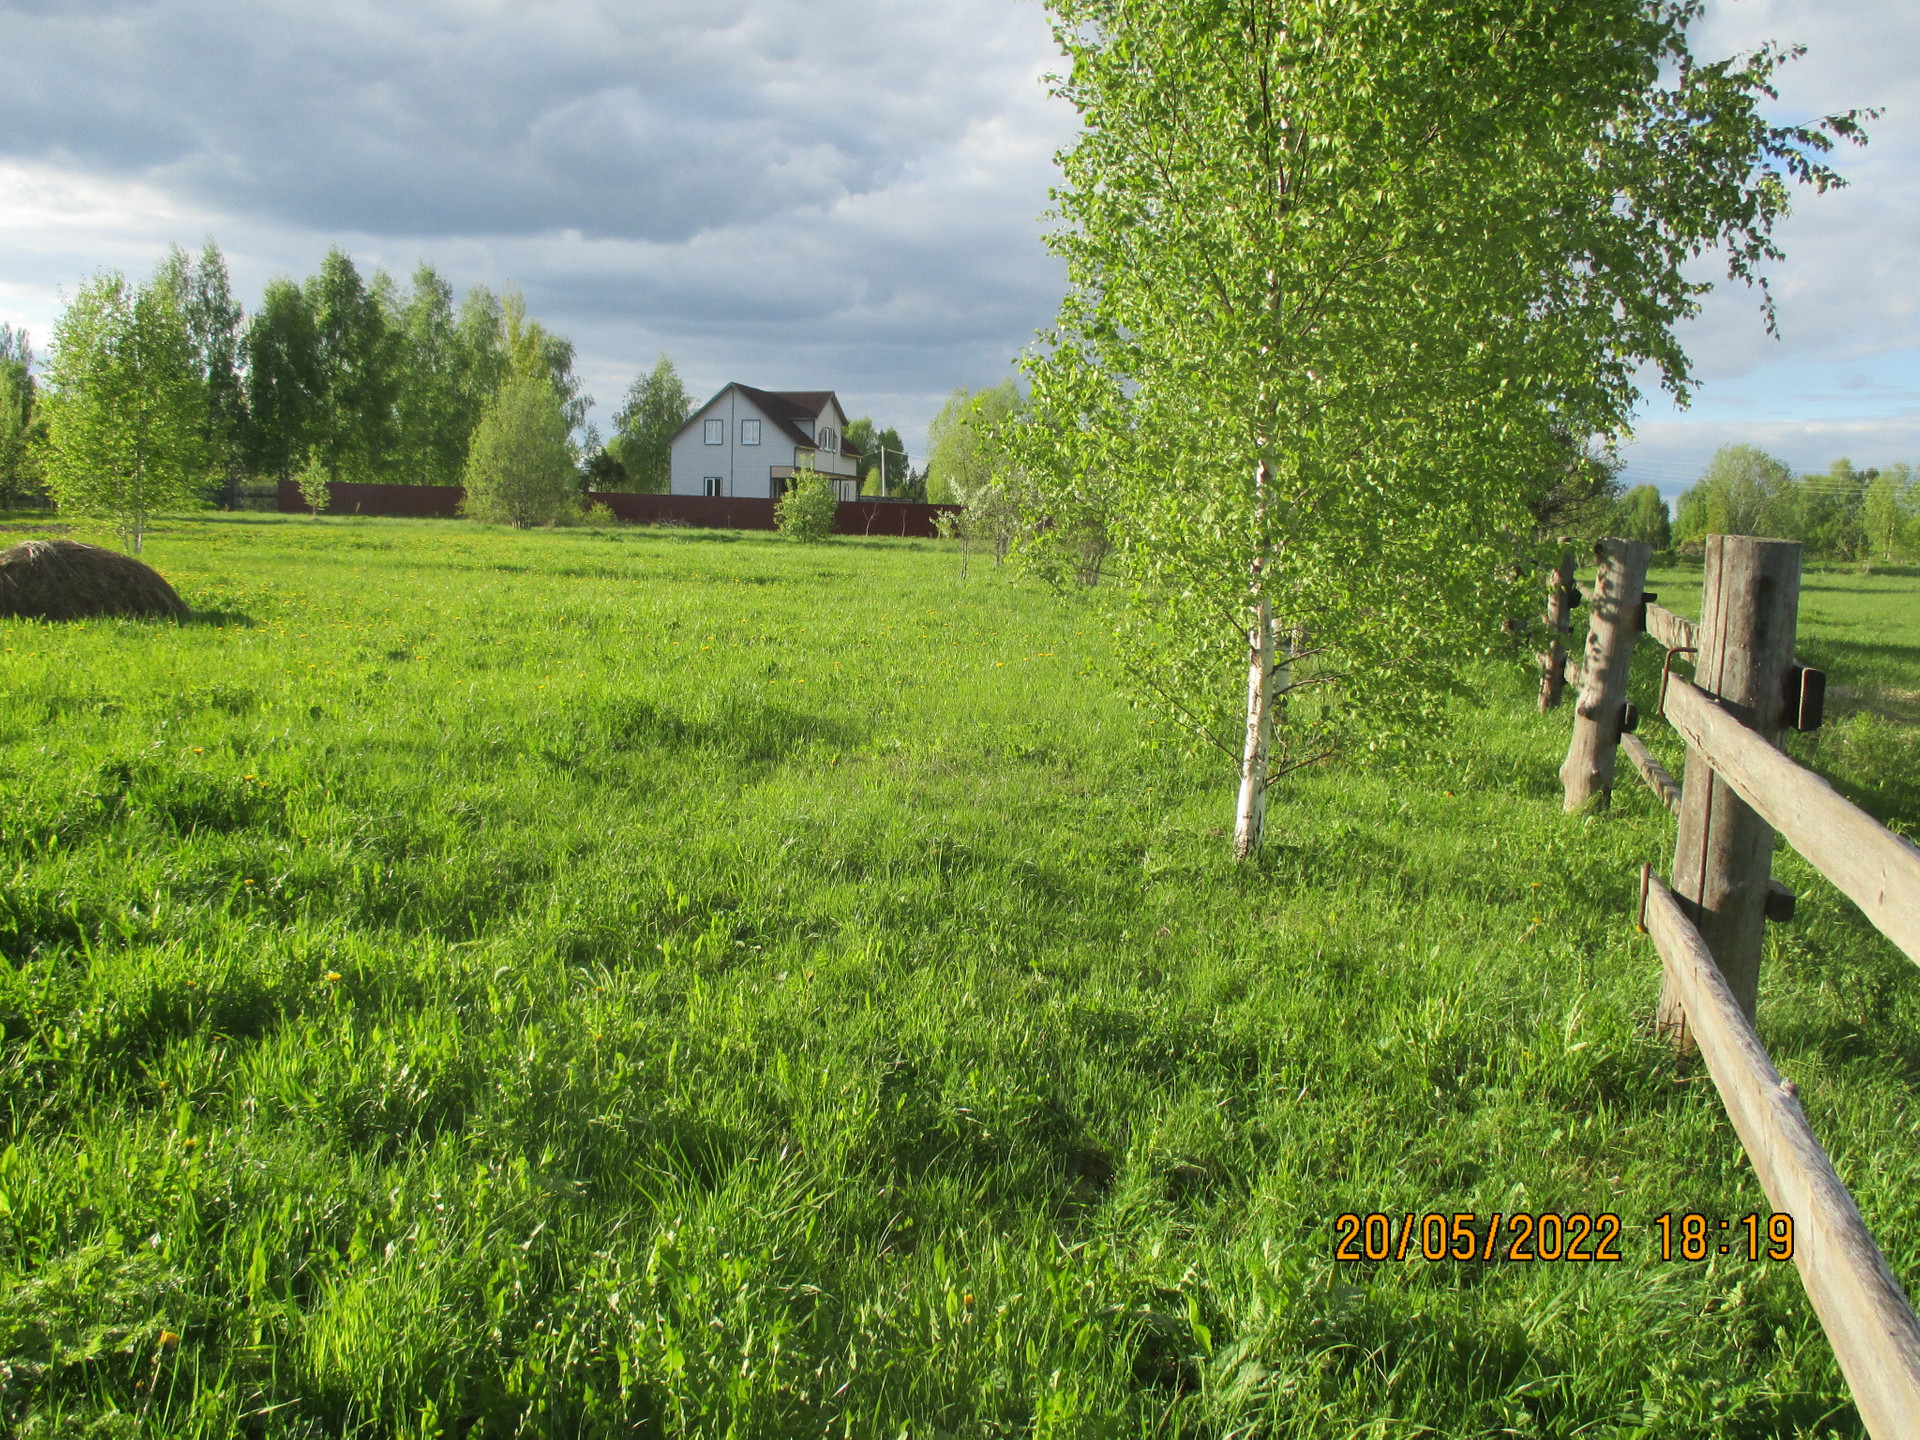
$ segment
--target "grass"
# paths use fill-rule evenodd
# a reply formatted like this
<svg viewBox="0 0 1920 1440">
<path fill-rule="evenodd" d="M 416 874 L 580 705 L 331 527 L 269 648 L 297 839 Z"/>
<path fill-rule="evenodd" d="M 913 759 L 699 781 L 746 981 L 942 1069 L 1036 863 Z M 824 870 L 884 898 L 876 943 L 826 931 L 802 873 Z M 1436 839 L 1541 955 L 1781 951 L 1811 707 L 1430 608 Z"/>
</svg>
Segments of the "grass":
<svg viewBox="0 0 1920 1440">
<path fill-rule="evenodd" d="M 1630 922 L 1639 862 L 1669 857 L 1671 823 L 1637 787 L 1603 817 L 1563 817 L 1556 778 L 1567 719 L 1533 714 L 1524 671 L 1484 669 L 1427 753 L 1289 778 L 1258 867 L 1226 860 L 1227 780 L 1115 697 L 1094 612 L 902 541 L 798 547 L 764 536 L 640 530 L 498 533 L 456 523 L 225 518 L 170 522 L 148 550 L 202 617 L 188 626 L 0 624 L 0 1002 L 8 1134 L 0 1159 L 0 1423 L 13 1434 L 215 1436 L 1777 1436 L 1862 1433 L 1791 1265 L 1737 1258 L 1660 1262 L 1652 1217 L 1686 1209 L 1733 1220 L 1766 1207 L 1706 1078 L 1647 1038 L 1658 962 Z M 1833 891 L 1783 854 L 1801 918 L 1770 935 L 1761 1027 L 1894 1264 L 1911 1279 L 1920 1241 L 1920 976 Z M 1334 1262 L 1335 1217 L 1343 1212 L 1618 1212 L 1621 1263 Z M 1845 685 L 1859 645 L 1891 647 L 1872 684 L 1900 689 L 1917 586 L 1866 576 L 1810 603 L 1804 633 Z M 1874 777 L 1912 732 L 1874 715 L 1872 736 L 1814 757 L 1897 822 L 1920 820 L 1907 780 Z"/>
</svg>

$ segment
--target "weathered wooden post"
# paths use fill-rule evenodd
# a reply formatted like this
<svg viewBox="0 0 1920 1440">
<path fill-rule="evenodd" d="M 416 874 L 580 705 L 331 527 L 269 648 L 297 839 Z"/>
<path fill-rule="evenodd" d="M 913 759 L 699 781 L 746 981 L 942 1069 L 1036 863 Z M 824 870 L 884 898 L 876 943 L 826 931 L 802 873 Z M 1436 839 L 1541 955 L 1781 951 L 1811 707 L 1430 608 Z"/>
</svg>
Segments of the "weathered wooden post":
<svg viewBox="0 0 1920 1440">
<path fill-rule="evenodd" d="M 1545 618 L 1550 648 L 1539 657 L 1542 669 L 1538 708 L 1543 713 L 1559 706 L 1565 685 L 1566 649 L 1563 637 L 1570 632 L 1572 604 L 1577 595 L 1575 584 L 1575 553 L 1569 549 L 1564 551 L 1548 578 L 1548 597 Z"/>
<path fill-rule="evenodd" d="M 1607 539 L 1596 542 L 1597 580 L 1591 597 L 1589 627 L 1571 745 L 1560 773 L 1565 793 L 1564 808 L 1570 812 L 1609 802 L 1612 787 L 1617 745 L 1628 724 L 1626 694 L 1634 645 L 1641 628 L 1646 574 L 1652 551 L 1647 542 Z"/>
<path fill-rule="evenodd" d="M 1717 535 L 1706 538 L 1702 615 L 1697 630 L 1696 683 L 1753 730 L 1772 743 L 1785 726 L 1785 680 L 1794 660 L 1802 546 L 1795 542 Z M 1700 751 L 1687 747 L 1672 887 L 1749 1021 L 1755 1016 L 1775 831 L 1713 771 Z M 1657 1027 L 1683 1050 L 1691 1047 L 1684 1009 L 1674 992 L 1662 988 Z"/>
</svg>

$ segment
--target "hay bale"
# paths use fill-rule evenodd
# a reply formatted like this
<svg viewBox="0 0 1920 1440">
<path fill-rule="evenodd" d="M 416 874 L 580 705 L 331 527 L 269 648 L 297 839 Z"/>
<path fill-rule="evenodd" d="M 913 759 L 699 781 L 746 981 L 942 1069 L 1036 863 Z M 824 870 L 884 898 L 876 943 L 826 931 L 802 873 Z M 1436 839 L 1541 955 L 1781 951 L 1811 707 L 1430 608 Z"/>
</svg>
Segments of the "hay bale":
<svg viewBox="0 0 1920 1440">
<path fill-rule="evenodd" d="M 34 539 L 0 552 L 0 616 L 49 620 L 70 620 L 109 615 L 140 616 L 187 619 L 191 612 L 164 578 L 146 564 L 113 550 L 64 539 Z"/>
</svg>

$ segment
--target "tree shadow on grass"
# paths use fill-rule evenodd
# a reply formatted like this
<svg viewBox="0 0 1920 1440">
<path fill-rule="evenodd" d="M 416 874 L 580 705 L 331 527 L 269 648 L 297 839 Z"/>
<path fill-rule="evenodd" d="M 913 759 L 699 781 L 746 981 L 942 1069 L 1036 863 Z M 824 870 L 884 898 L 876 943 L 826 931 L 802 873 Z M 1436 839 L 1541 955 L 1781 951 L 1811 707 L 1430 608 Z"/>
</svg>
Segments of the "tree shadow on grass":
<svg viewBox="0 0 1920 1440">
<path fill-rule="evenodd" d="M 863 737 L 855 725 L 749 695 L 738 703 L 717 708 L 717 714 L 688 713 L 644 700 L 626 700 L 603 706 L 593 721 L 613 751 L 650 749 L 719 751 L 747 761 L 769 761 L 788 758 L 811 745 L 824 744 L 843 749 L 853 749 Z"/>
</svg>

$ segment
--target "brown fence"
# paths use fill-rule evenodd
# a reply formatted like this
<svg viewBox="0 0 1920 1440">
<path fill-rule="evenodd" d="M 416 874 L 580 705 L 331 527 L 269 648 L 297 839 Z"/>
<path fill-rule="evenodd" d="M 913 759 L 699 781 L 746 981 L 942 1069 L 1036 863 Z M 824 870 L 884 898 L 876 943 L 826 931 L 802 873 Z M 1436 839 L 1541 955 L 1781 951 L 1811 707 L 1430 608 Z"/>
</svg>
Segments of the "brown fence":
<svg viewBox="0 0 1920 1440">
<path fill-rule="evenodd" d="M 1584 667 L 1579 670 L 1573 741 L 1562 774 L 1568 810 L 1604 802 L 1612 787 L 1614 747 L 1622 746 L 1651 789 L 1677 815 L 1678 837 L 1670 882 L 1643 866 L 1640 929 L 1652 937 L 1664 968 L 1658 1027 L 1684 1049 L 1697 1047 L 1775 1213 L 1791 1216 L 1792 1256 L 1869 1433 L 1878 1440 L 1920 1436 L 1920 1322 L 1801 1109 L 1796 1086 L 1777 1072 L 1754 1030 L 1765 924 L 1792 919 L 1794 897 L 1770 877 L 1775 836 L 1784 837 L 1911 959 L 1920 964 L 1920 849 L 1875 821 L 1775 746 L 1783 730 L 1811 730 L 1820 724 L 1825 676 L 1794 661 L 1801 546 L 1794 542 L 1711 535 L 1706 542 L 1702 619 L 1692 623 L 1658 606 L 1645 590 L 1649 548 L 1640 542 L 1600 541 Z M 1659 713 L 1687 743 L 1683 780 L 1677 783 L 1634 734 L 1638 718 L 1625 695 L 1634 644 L 1644 633 L 1665 650 Z M 1682 656 L 1691 656 L 1692 679 L 1673 672 Z M 1563 591 L 1569 576 L 1557 570 L 1552 585 Z"/>
<path fill-rule="evenodd" d="M 340 482 L 331 482 L 329 486 L 329 502 L 322 511 L 327 514 L 379 516 L 401 518 L 446 518 L 455 516 L 464 491 L 461 487 L 396 485 Z M 309 508 L 294 481 L 283 479 L 278 483 L 278 508 L 281 513 L 305 513 Z"/>
<path fill-rule="evenodd" d="M 714 529 L 771 530 L 775 528 L 773 500 L 588 491 L 588 500 L 606 507 L 617 520 L 627 523 L 681 525 Z M 413 518 L 441 518 L 457 515 L 462 487 L 393 485 L 332 482 L 324 513 Z M 934 538 L 939 515 L 958 510 L 957 506 L 878 500 L 858 500 L 839 503 L 834 526 L 836 534 Z M 282 480 L 278 488 L 278 509 L 284 513 L 302 513 L 308 509 L 294 481 Z"/>
</svg>

